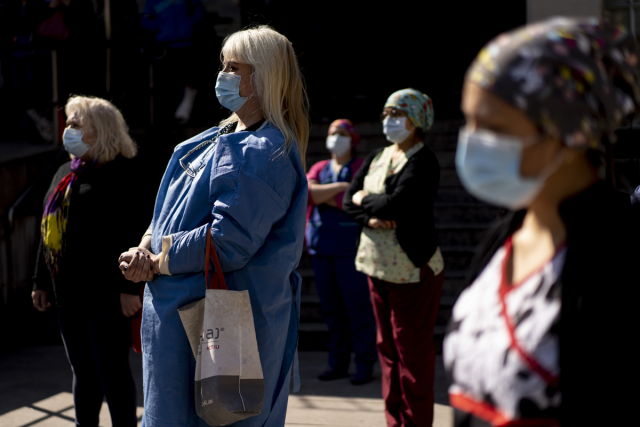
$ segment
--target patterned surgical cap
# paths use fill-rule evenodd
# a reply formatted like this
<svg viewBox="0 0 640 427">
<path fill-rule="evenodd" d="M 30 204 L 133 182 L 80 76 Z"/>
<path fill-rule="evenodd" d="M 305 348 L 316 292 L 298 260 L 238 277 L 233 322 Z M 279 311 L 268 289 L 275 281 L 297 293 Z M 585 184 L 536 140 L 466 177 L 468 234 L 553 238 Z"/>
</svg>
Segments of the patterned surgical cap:
<svg viewBox="0 0 640 427">
<path fill-rule="evenodd" d="M 582 19 L 554 18 L 549 20 L 525 26 L 497 37 L 483 48 L 467 72 L 466 79 L 490 91 L 525 113 L 538 127 L 542 132 L 559 139 L 570 148 L 604 150 L 603 136 L 608 136 L 611 142 L 615 142 L 614 129 L 625 117 L 638 112 L 640 101 L 640 71 L 638 67 L 639 58 L 635 40 L 620 27 L 601 23 L 595 18 Z"/>
<path fill-rule="evenodd" d="M 403 111 L 407 114 L 413 125 L 424 130 L 428 130 L 432 126 L 434 118 L 434 113 L 432 101 L 428 96 L 414 89 L 408 88 L 393 93 L 386 101 L 384 108 L 395 108 Z"/>
</svg>

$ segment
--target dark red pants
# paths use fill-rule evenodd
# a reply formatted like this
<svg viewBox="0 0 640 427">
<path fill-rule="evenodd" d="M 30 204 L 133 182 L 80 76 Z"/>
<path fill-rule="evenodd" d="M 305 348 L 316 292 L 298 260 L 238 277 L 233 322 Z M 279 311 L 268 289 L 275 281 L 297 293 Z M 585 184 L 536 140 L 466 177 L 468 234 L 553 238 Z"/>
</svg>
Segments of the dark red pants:
<svg viewBox="0 0 640 427">
<path fill-rule="evenodd" d="M 369 284 L 377 327 L 377 345 L 382 373 L 382 392 L 385 403 L 385 410 L 388 427 L 431 427 L 433 422 L 433 394 L 435 371 L 436 349 L 432 339 L 444 280 L 444 272 L 435 277 L 429 267 L 426 266 L 421 270 L 421 282 L 400 285 L 369 277 Z"/>
</svg>

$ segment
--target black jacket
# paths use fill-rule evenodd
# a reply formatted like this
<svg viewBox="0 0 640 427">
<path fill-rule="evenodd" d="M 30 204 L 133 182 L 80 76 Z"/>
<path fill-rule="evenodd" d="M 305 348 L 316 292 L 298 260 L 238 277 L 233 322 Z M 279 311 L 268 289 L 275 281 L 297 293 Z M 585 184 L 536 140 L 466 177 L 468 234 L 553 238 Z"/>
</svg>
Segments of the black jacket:
<svg viewBox="0 0 640 427">
<path fill-rule="evenodd" d="M 130 161 L 119 155 L 115 160 L 107 163 L 86 175 L 81 175 L 79 184 L 70 201 L 66 238 L 66 250 L 61 261 L 59 275 L 54 284 L 44 258 L 41 240 L 37 256 L 36 270 L 33 278 L 34 288 L 48 291 L 50 302 L 54 299 L 58 306 L 66 307 L 119 305 L 119 293 L 138 294 L 141 285 L 125 280 L 118 267 L 118 258 L 121 253 L 138 244 L 148 223 L 149 206 L 140 207 L 140 201 L 146 199 L 138 193 L 146 190 L 142 179 L 137 179 Z M 44 204 L 59 181 L 70 172 L 70 161 L 61 166 L 55 175 L 45 198 Z"/>
<path fill-rule="evenodd" d="M 637 346 L 639 321 L 637 317 L 639 300 L 640 278 L 634 269 L 640 262 L 640 212 L 629 204 L 629 196 L 613 190 L 608 184 L 598 183 L 582 193 L 562 203 L 559 211 L 567 228 L 567 254 L 560 280 L 562 292 L 562 303 L 560 323 L 560 385 L 562 393 L 561 426 L 628 426 L 637 424 L 637 415 L 634 410 L 640 398 L 638 385 L 640 381 Z M 485 235 L 474 256 L 466 284 L 471 285 L 506 239 L 520 226 L 526 211 L 505 214 Z"/>
<path fill-rule="evenodd" d="M 385 194 L 369 195 L 363 198 L 361 207 L 352 204 L 352 197 L 358 191 L 363 189 L 364 181 L 373 160 L 382 149 L 376 150 L 370 154 L 354 177 L 344 196 L 343 209 L 362 227 L 366 226 L 371 217 L 396 221 L 397 227 L 396 233 L 400 245 L 417 268 L 423 268 L 437 248 L 437 237 L 434 225 L 433 205 L 437 194 L 440 176 L 440 168 L 435 154 L 426 146 L 413 154 L 399 173 L 388 176 L 385 180 L 386 190 Z"/>
</svg>

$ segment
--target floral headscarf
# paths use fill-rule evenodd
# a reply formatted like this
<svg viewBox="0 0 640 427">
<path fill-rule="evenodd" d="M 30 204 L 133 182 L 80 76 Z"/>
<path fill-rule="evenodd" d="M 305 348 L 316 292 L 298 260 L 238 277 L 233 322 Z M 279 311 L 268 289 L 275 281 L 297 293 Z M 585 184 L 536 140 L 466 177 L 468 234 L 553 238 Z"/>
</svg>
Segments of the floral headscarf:
<svg viewBox="0 0 640 427">
<path fill-rule="evenodd" d="M 432 126 L 434 118 L 434 113 L 432 101 L 428 96 L 412 88 L 408 88 L 393 93 L 386 101 L 384 108 L 394 108 L 399 109 L 407 113 L 408 117 L 415 126 L 424 130 L 428 130 Z"/>
<path fill-rule="evenodd" d="M 355 127 L 351 121 L 347 119 L 338 119 L 331 123 L 330 128 L 335 126 L 340 127 L 346 130 L 350 134 L 353 148 L 356 148 L 360 141 L 360 135 Z"/>
<path fill-rule="evenodd" d="M 611 142 L 615 141 L 614 129 L 623 118 L 638 111 L 640 103 L 640 71 L 638 67 L 638 54 L 634 38 L 619 27 L 600 23 L 594 18 L 582 19 L 554 18 L 549 20 L 523 27 L 501 35 L 485 46 L 467 72 L 466 79 L 490 91 L 522 111 L 535 123 L 542 132 L 559 139 L 569 148 L 605 150 L 601 138 L 608 135 Z"/>
</svg>

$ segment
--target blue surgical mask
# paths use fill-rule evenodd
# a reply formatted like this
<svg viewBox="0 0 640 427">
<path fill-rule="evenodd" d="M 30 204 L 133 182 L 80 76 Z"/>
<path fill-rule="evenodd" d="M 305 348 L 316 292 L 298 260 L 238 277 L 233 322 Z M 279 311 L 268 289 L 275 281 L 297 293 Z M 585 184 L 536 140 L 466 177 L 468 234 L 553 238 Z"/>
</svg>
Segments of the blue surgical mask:
<svg viewBox="0 0 640 427">
<path fill-rule="evenodd" d="M 241 76 L 224 72 L 220 72 L 218 75 L 215 88 L 217 97 L 222 106 L 234 112 L 238 111 L 244 104 L 247 101 L 248 97 L 241 97 L 239 94 L 239 88 L 241 80 Z"/>
<path fill-rule="evenodd" d="M 63 144 L 66 151 L 76 157 L 82 157 L 90 148 L 90 146 L 81 140 L 84 134 L 82 130 L 70 128 L 66 128 L 63 133 Z"/>
<path fill-rule="evenodd" d="M 478 130 L 471 132 L 461 129 L 459 136 L 455 160 L 457 172 L 463 185 L 472 195 L 485 202 L 515 210 L 527 207 L 535 198 L 541 190 L 547 177 L 553 173 L 562 162 L 558 161 L 546 168 L 539 176 L 532 178 L 525 178 L 520 175 L 520 168 L 523 148 L 533 143 L 527 143 L 516 137 L 501 135 L 485 130 Z"/>
<path fill-rule="evenodd" d="M 406 122 L 407 118 L 405 117 L 392 118 L 388 116 L 383 120 L 383 132 L 388 140 L 395 143 L 401 143 L 405 141 L 410 135 L 411 131 L 406 129 Z"/>
</svg>

